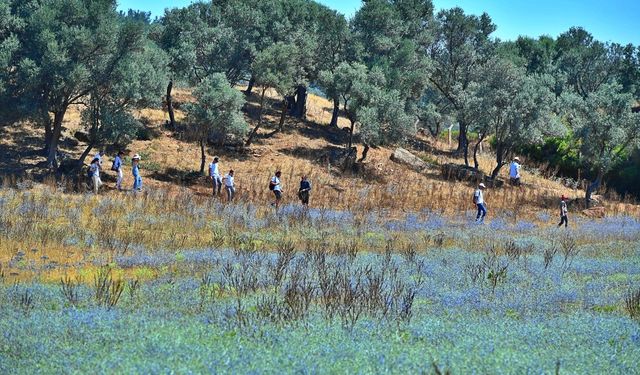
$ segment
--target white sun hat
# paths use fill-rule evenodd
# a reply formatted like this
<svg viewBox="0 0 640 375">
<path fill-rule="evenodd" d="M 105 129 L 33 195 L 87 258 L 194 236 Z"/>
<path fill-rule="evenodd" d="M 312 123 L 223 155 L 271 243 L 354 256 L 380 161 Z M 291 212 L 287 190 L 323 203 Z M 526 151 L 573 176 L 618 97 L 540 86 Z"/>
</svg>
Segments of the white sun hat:
<svg viewBox="0 0 640 375">
<path fill-rule="evenodd" d="M 139 154 L 135 154 L 132 158 L 132 160 L 140 160 L 140 156 Z"/>
</svg>

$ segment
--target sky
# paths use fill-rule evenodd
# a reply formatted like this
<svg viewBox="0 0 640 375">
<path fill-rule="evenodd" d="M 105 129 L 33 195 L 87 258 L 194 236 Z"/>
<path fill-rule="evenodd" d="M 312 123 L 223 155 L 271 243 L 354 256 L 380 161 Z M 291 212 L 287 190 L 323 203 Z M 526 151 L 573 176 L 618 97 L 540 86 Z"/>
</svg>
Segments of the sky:
<svg viewBox="0 0 640 375">
<path fill-rule="evenodd" d="M 597 40 L 627 44 L 640 45 L 640 0 L 472 0 L 432 0 L 437 11 L 459 6 L 467 13 L 479 15 L 486 11 L 498 28 L 493 35 L 503 40 L 513 40 L 522 35 L 534 37 L 545 35 L 556 37 L 573 26 L 581 26 L 591 33 Z M 118 0 L 120 10 L 133 9 L 151 11 L 153 17 L 162 16 L 165 8 L 181 7 L 190 4 L 194 0 Z M 362 0 L 315 0 L 351 17 L 360 6 Z"/>
</svg>

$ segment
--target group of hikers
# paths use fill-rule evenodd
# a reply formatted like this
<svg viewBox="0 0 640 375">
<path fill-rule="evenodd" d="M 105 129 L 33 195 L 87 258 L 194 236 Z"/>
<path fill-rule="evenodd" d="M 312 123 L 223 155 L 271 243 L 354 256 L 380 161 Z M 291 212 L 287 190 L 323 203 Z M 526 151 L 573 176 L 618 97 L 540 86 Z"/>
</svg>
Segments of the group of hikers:
<svg viewBox="0 0 640 375">
<path fill-rule="evenodd" d="M 473 202 L 477 208 L 476 223 L 483 223 L 484 219 L 487 214 L 487 209 L 482 191 L 487 188 L 484 183 L 480 183 L 474 192 L 473 197 Z M 511 185 L 521 187 L 521 176 L 520 174 L 521 166 L 519 157 L 514 157 L 509 167 L 509 180 Z M 565 228 L 568 227 L 568 213 L 567 198 L 564 194 L 561 196 L 560 207 L 560 218 L 561 220 L 557 227 L 561 227 L 564 223 Z"/>
<path fill-rule="evenodd" d="M 92 160 L 87 171 L 87 177 L 90 179 L 94 193 L 98 194 L 100 188 L 103 184 L 100 176 L 100 172 L 102 169 L 102 160 L 104 156 L 104 151 L 98 151 Z M 111 170 L 116 172 L 117 175 L 116 186 L 115 186 L 118 191 L 122 191 L 122 184 L 124 176 L 123 173 L 123 162 L 124 152 L 120 150 L 115 157 L 111 167 Z M 135 154 L 132 158 L 132 174 L 134 179 L 132 191 L 137 192 L 142 191 L 142 180 L 139 163 L 141 158 L 139 154 Z"/>
<path fill-rule="evenodd" d="M 223 177 L 221 176 L 218 157 L 214 157 L 213 161 L 209 165 L 209 176 L 212 182 L 213 196 L 220 196 L 222 187 L 223 185 L 227 194 L 227 201 L 231 202 L 235 195 L 234 170 L 230 169 L 228 173 Z M 273 192 L 275 200 L 271 205 L 277 208 L 279 207 L 283 193 L 282 184 L 280 180 L 281 176 L 281 171 L 278 170 L 270 180 L 269 183 L 269 190 Z M 306 175 L 301 177 L 300 186 L 298 193 L 298 197 L 305 208 L 308 207 L 310 196 L 311 184 Z"/>
<path fill-rule="evenodd" d="M 230 169 L 226 175 L 221 175 L 218 157 L 214 157 L 209 166 L 209 175 L 212 185 L 212 196 L 221 196 L 222 187 L 224 186 L 228 202 L 234 201 L 235 193 L 234 169 Z M 92 182 L 94 192 L 97 194 L 102 184 L 100 173 L 102 166 L 103 151 L 99 151 L 93 159 L 88 170 L 88 176 Z M 477 208 L 476 223 L 482 224 L 487 214 L 487 208 L 484 198 L 483 192 L 486 188 L 485 183 L 480 183 L 473 195 L 473 202 Z M 275 200 L 270 204 L 277 209 L 282 199 L 283 190 L 280 178 L 282 173 L 278 169 L 269 182 L 269 190 L 273 192 Z M 298 198 L 304 207 L 308 208 L 310 197 L 311 183 L 305 174 L 301 178 L 298 193 Z M 509 180 L 511 185 L 521 187 L 521 177 L 520 172 L 521 166 L 519 157 L 514 157 L 509 168 Z M 123 162 L 124 152 L 120 151 L 114 159 L 111 169 L 117 173 L 116 189 L 121 191 L 123 178 Z M 140 155 L 136 154 L 132 158 L 132 174 L 134 178 L 133 191 L 138 193 L 142 188 L 142 180 L 139 169 Z M 562 194 L 560 205 L 560 216 L 561 220 L 558 226 L 568 226 L 568 217 L 567 198 Z"/>
</svg>

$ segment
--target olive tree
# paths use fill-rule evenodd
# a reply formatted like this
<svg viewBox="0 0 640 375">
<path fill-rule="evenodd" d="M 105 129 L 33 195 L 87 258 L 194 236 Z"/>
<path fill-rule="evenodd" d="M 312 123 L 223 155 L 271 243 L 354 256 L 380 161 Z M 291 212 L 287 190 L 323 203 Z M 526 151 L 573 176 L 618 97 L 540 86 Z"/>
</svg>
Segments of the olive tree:
<svg viewBox="0 0 640 375">
<path fill-rule="evenodd" d="M 632 111 L 635 100 L 631 94 L 623 92 L 622 86 L 616 83 L 604 84 L 585 98 L 570 94 L 564 96 L 565 107 L 570 109 L 567 118 L 580 142 L 581 157 L 584 163 L 590 166 L 594 174 L 594 179 L 588 187 L 585 194 L 586 205 L 589 205 L 592 193 L 598 189 L 603 181 L 604 175 L 608 172 L 631 151 L 638 146 L 640 139 L 640 114 Z"/>
<path fill-rule="evenodd" d="M 427 52 L 432 61 L 433 67 L 429 79 L 431 86 L 429 90 L 431 95 L 436 97 L 435 102 L 443 106 L 442 111 L 456 118 L 459 124 L 458 149 L 464 156 L 465 164 L 469 166 L 468 155 L 468 128 L 472 120 L 470 111 L 474 109 L 468 106 L 466 98 L 475 78 L 474 71 L 491 57 L 493 53 L 494 44 L 490 39 L 490 35 L 496 28 L 491 19 L 486 13 L 479 17 L 472 15 L 466 15 L 460 7 L 439 12 L 436 17 L 435 34 L 433 42 Z"/>
<path fill-rule="evenodd" d="M 255 127 L 250 133 L 245 145 L 250 145 L 262 124 L 265 94 L 271 88 L 275 89 L 281 97 L 282 103 L 280 126 L 282 128 L 286 114 L 287 108 L 286 96 L 291 95 L 295 87 L 297 72 L 296 56 L 297 52 L 295 46 L 291 44 L 281 43 L 276 43 L 263 51 L 258 55 L 253 65 L 253 72 L 255 81 L 257 85 L 261 86 L 258 121 Z"/>
<path fill-rule="evenodd" d="M 509 61 L 499 58 L 492 58 L 476 71 L 477 78 L 470 88 L 470 95 L 466 96 L 466 106 L 472 109 L 472 116 L 474 120 L 469 126 L 478 133 L 478 140 L 475 146 L 473 155 L 475 168 L 478 169 L 477 151 L 481 142 L 488 137 L 492 137 L 496 161 L 496 165 L 490 175 L 495 179 L 502 168 L 508 161 L 508 157 L 516 147 L 542 143 L 545 136 L 559 136 L 565 129 L 554 114 L 555 98 L 548 77 L 539 75 L 527 75 L 524 67 L 516 67 Z"/>
<path fill-rule="evenodd" d="M 204 173 L 206 159 L 205 148 L 209 138 L 215 137 L 219 145 L 223 144 L 228 136 L 243 137 L 248 129 L 241 111 L 245 101 L 241 92 L 231 87 L 224 74 L 218 73 L 206 77 L 195 89 L 193 93 L 197 101 L 186 106 L 186 122 L 189 127 L 191 138 L 199 144 L 201 152 L 200 174 Z"/>
<path fill-rule="evenodd" d="M 70 106 L 84 103 L 92 92 L 113 80 L 119 64 L 129 56 L 145 46 L 145 27 L 141 22 L 124 19 L 117 13 L 115 0 L 43 0 L 35 4 L 28 2 L 10 2 L 12 15 L 19 17 L 23 26 L 16 36 L 21 47 L 14 52 L 12 59 L 12 83 L 23 92 L 22 100 L 30 102 L 25 107 L 42 114 L 40 120 L 45 129 L 45 146 L 48 164 L 53 168 L 57 168 L 58 143 L 62 133 L 65 116 Z"/>
<path fill-rule="evenodd" d="M 348 151 L 352 148 L 354 141 L 354 135 L 356 124 L 359 128 L 359 136 L 364 146 L 361 162 L 366 158 L 369 147 L 396 142 L 409 135 L 413 127 L 412 117 L 405 112 L 404 99 L 403 95 L 397 90 L 389 90 L 385 80 L 385 75 L 378 69 L 369 70 L 366 66 L 360 63 L 349 63 L 343 62 L 333 71 L 323 71 L 320 75 L 320 84 L 326 90 L 339 97 L 345 114 L 350 123 L 349 136 L 347 145 Z"/>
<path fill-rule="evenodd" d="M 147 42 L 146 46 L 123 59 L 114 69 L 112 79 L 97 87 L 90 92 L 86 101 L 86 106 L 82 113 L 83 124 L 88 136 L 87 146 L 78 161 L 78 165 L 82 165 L 86 157 L 94 147 L 112 143 L 122 146 L 127 145 L 139 131 L 142 125 L 132 114 L 132 110 L 151 107 L 159 107 L 160 100 L 163 90 L 163 84 L 167 75 L 166 67 L 167 59 L 166 54 L 152 42 Z"/>
</svg>

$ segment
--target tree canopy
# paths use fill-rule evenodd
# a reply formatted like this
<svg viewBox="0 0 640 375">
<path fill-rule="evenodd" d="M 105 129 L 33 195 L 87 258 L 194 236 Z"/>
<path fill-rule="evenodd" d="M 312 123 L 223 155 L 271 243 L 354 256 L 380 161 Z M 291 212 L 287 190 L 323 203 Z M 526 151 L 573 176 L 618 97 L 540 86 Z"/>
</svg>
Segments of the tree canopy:
<svg viewBox="0 0 640 375">
<path fill-rule="evenodd" d="M 476 151 L 482 140 L 489 140 L 496 154 L 495 178 L 504 162 L 517 151 L 562 139 L 580 146 L 580 158 L 571 156 L 596 183 L 636 151 L 634 111 L 640 106 L 640 47 L 599 41 L 585 29 L 574 26 L 559 36 L 521 37 L 513 41 L 502 41 L 492 36 L 497 27 L 489 15 L 467 15 L 460 7 L 435 11 L 431 0 L 367 0 L 351 19 L 311 0 L 239 0 L 205 1 L 167 11 L 153 22 L 145 12 L 117 13 L 115 0 L 8 0 L 0 3 L 0 100 L 4 122 L 28 119 L 45 129 L 43 144 L 50 166 L 57 167 L 58 147 L 67 110 L 74 105 L 84 106 L 83 122 L 90 138 L 86 149 L 102 144 L 126 144 L 139 126 L 131 111 L 141 106 L 159 106 L 161 95 L 175 131 L 172 94 L 174 84 L 195 88 L 197 103 L 189 109 L 188 123 L 210 129 L 224 129 L 215 134 L 248 134 L 245 144 L 250 145 L 262 124 L 265 92 L 272 88 L 281 99 L 280 131 L 284 128 L 286 116 L 304 118 L 307 87 L 319 88 L 333 104 L 331 124 L 336 127 L 340 111 L 350 121 L 348 149 L 361 142 L 365 151 L 371 146 L 405 142 L 415 135 L 418 125 L 437 137 L 444 124 L 459 124 L 457 152 L 470 164 L 470 139 L 475 140 L 473 164 L 477 169 Z M 246 85 L 245 94 L 259 86 L 260 112 L 252 131 L 238 116 L 239 98 L 230 94 L 236 85 Z M 204 108 L 221 99 L 229 109 L 226 126 Z M 607 145 L 594 149 L 599 142 Z"/>
</svg>

